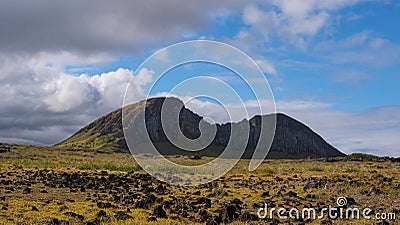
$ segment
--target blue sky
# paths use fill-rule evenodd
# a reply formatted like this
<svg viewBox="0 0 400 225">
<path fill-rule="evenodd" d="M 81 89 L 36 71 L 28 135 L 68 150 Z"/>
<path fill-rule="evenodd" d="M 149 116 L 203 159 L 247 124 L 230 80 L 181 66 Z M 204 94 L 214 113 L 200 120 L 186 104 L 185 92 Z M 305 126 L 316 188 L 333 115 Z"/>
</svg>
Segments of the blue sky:
<svg viewBox="0 0 400 225">
<path fill-rule="evenodd" d="M 243 49 L 250 57 L 257 58 L 262 57 L 271 62 L 276 71 L 277 75 L 265 74 L 270 82 L 277 100 L 294 100 L 300 97 L 304 100 L 311 100 L 329 102 L 334 109 L 353 111 L 368 109 L 374 107 L 399 104 L 398 96 L 399 70 L 399 52 L 400 30 L 396 28 L 395 21 L 400 21 L 400 7 L 395 3 L 385 2 L 365 2 L 342 8 L 333 12 L 329 21 L 313 35 L 305 36 L 306 40 L 305 46 L 289 43 L 287 38 L 277 35 L 272 31 L 268 40 L 259 40 L 254 45 L 263 45 L 264 49 Z M 191 33 L 189 37 L 183 36 L 175 42 L 188 40 L 205 39 L 224 41 L 240 49 L 240 44 L 235 45 L 235 39 L 241 30 L 248 30 L 252 27 L 242 21 L 243 14 L 235 14 L 227 16 L 214 18 L 206 32 Z M 116 60 L 103 65 L 90 65 L 89 69 L 85 67 L 73 67 L 72 73 L 100 74 L 107 71 L 115 70 L 121 67 L 134 70 L 157 49 L 165 47 L 176 41 L 162 43 L 155 43 L 150 47 L 134 54 L 123 54 Z M 268 7 L 261 4 L 253 4 L 261 10 L 269 11 Z M 197 73 L 193 71 L 181 71 L 182 75 Z M 374 44 L 381 45 L 376 48 L 370 46 Z M 175 75 L 177 80 L 181 79 L 180 75 Z M 67 65 L 66 70 L 71 69 Z"/>
<path fill-rule="evenodd" d="M 400 4 L 396 1 L 333 0 L 323 1 L 297 1 L 293 0 L 273 1 L 205 1 L 200 4 L 193 1 L 158 1 L 140 2 L 118 1 L 112 3 L 101 1 L 95 4 L 84 1 L 57 3 L 41 0 L 29 7 L 16 7 L 17 3 L 8 0 L 0 10 L 0 28 L 4 31 L 0 43 L 0 86 L 3 93 L 0 126 L 0 140 L 21 143 L 52 144 L 64 139 L 95 118 L 121 106 L 123 97 L 123 91 L 132 77 L 137 92 L 132 99 L 139 100 L 145 97 L 146 86 L 153 82 L 151 73 L 139 75 L 135 72 L 142 62 L 158 50 L 182 41 L 202 39 L 227 43 L 241 50 L 255 60 L 268 80 L 275 98 L 277 110 L 284 112 L 304 122 L 335 146 L 347 153 L 359 151 L 381 155 L 399 156 L 400 114 L 399 88 L 400 78 L 400 31 L 395 21 L 400 21 Z M 234 75 L 230 70 L 213 65 L 181 66 L 169 72 L 166 80 L 153 93 L 164 92 L 184 79 L 200 75 L 230 78 Z M 218 110 L 210 110 L 215 106 L 203 98 L 191 105 L 196 112 L 223 120 Z M 224 79 L 241 94 L 244 100 L 250 102 L 253 98 L 236 79 Z M 187 98 L 189 93 L 180 93 L 180 97 Z"/>
</svg>

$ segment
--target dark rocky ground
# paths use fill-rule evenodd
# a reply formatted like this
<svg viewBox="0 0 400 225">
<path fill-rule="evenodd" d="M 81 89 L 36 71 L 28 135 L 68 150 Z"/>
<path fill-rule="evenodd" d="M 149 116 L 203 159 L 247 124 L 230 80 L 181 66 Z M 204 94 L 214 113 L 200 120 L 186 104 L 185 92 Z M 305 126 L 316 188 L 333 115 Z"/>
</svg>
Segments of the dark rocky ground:
<svg viewBox="0 0 400 225">
<path fill-rule="evenodd" d="M 247 172 L 248 161 L 242 160 L 230 173 L 210 183 L 194 187 L 174 186 L 159 181 L 142 171 L 113 171 L 102 169 L 82 169 L 78 166 L 57 162 L 54 167 L 47 164 L 14 163 L 18 152 L 14 149 L 6 155 L 2 155 L 0 174 L 0 224 L 158 224 L 222 224 L 226 223 L 239 224 L 399 224 L 400 218 L 380 220 L 374 218 L 370 220 L 318 219 L 287 219 L 269 218 L 262 220 L 257 217 L 257 210 L 266 203 L 271 207 L 297 208 L 312 207 L 318 210 L 328 206 L 337 207 L 336 199 L 341 196 L 347 198 L 348 206 L 362 208 L 369 207 L 376 212 L 395 213 L 398 218 L 400 214 L 400 164 L 394 160 L 387 159 L 315 160 L 286 160 L 266 161 L 256 172 Z M 67 154 L 78 154 L 76 159 L 88 160 L 88 156 L 77 153 L 64 153 Z M 34 158 L 31 154 L 29 162 L 44 158 L 36 154 Z M 91 158 L 100 161 L 104 154 Z M 115 158 L 125 158 L 130 155 L 116 155 Z M 185 158 L 180 160 L 190 163 L 192 159 Z"/>
</svg>

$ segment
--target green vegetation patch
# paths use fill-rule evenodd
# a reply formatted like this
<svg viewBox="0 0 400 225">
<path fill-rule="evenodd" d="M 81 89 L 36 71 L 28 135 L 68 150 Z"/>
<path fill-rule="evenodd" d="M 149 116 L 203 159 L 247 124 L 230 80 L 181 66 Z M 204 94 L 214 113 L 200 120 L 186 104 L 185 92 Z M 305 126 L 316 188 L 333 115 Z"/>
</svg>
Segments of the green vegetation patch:
<svg viewBox="0 0 400 225">
<path fill-rule="evenodd" d="M 117 171 L 130 172 L 134 171 L 138 171 L 142 169 L 138 164 L 132 165 L 120 165 L 112 163 L 83 163 L 85 164 L 78 165 L 77 168 L 83 170 L 102 170 Z"/>
<path fill-rule="evenodd" d="M 273 174 L 277 173 L 276 169 L 270 168 L 264 168 L 266 169 L 262 169 L 262 173 L 265 174 Z"/>
<path fill-rule="evenodd" d="M 308 168 L 309 171 L 320 172 L 324 171 L 324 168 L 322 167 L 317 166 L 313 166 Z"/>
<path fill-rule="evenodd" d="M 359 168 L 355 167 L 348 167 L 348 169 L 347 167 L 345 171 L 349 173 L 359 172 Z"/>
</svg>

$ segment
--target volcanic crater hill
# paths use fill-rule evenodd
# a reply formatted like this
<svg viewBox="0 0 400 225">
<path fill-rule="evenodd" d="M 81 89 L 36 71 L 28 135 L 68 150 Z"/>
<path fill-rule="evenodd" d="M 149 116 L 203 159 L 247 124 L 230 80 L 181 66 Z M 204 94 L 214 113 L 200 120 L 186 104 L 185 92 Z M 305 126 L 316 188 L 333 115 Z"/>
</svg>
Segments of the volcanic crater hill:
<svg viewBox="0 0 400 225">
<path fill-rule="evenodd" d="M 259 116 L 255 116 L 249 120 L 250 130 L 247 146 L 242 158 L 251 158 L 258 141 L 261 127 L 261 119 L 268 121 L 272 119 L 276 119 L 276 127 L 274 139 L 267 158 L 274 159 L 324 158 L 345 156 L 346 155 L 328 143 L 320 136 L 302 123 L 282 113 Z M 210 145 L 204 149 L 196 152 L 190 152 L 179 149 L 169 142 L 162 129 L 161 116 L 161 109 L 166 98 L 153 98 L 126 106 L 124 114 L 128 116 L 129 120 L 135 120 L 142 112 L 143 107 L 146 107 L 145 119 L 149 136 L 160 153 L 164 155 L 181 155 L 196 154 L 204 156 L 218 156 L 224 149 L 229 141 L 230 135 L 230 127 L 239 123 L 233 123 L 217 124 L 217 129 L 215 137 Z M 82 149 L 89 149 L 101 151 L 129 152 L 124 136 L 122 125 L 122 109 L 118 109 L 94 121 L 81 129 L 69 138 L 58 144 L 58 146 Z M 200 136 L 199 124 L 202 119 L 202 117 L 186 108 L 181 100 L 174 98 L 168 98 L 178 107 L 180 107 L 179 121 L 179 125 L 182 132 L 187 138 L 194 139 Z"/>
</svg>

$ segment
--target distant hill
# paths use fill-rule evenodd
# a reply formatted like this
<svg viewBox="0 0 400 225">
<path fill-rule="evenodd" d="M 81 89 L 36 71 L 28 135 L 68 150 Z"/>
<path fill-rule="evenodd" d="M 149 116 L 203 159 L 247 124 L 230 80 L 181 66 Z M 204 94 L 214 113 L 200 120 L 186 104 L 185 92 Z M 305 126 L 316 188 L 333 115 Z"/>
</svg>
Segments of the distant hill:
<svg viewBox="0 0 400 225">
<path fill-rule="evenodd" d="M 249 120 L 250 128 L 250 132 L 249 139 L 246 150 L 242 158 L 251 158 L 259 137 L 260 126 L 262 118 L 269 119 L 276 116 L 276 129 L 274 139 L 269 153 L 267 158 L 284 158 L 288 159 L 307 158 L 325 158 L 343 156 L 345 155 L 328 143 L 308 127 L 300 122 L 284 114 L 279 113 L 271 115 L 255 116 Z M 218 156 L 229 141 L 231 123 L 227 123 L 217 126 L 216 136 L 210 145 L 201 151 L 195 152 L 189 152 L 181 150 L 170 143 L 163 132 L 161 121 L 161 107 L 166 98 L 153 98 L 129 106 L 128 112 L 130 117 L 134 119 L 138 115 L 145 103 L 146 115 L 146 121 L 149 135 L 152 140 L 161 154 L 171 155 L 180 154 L 178 155 L 196 154 L 208 156 Z M 57 145 L 60 146 L 77 148 L 119 152 L 129 152 L 126 144 L 122 127 L 122 109 L 118 109 L 94 121 L 81 129 L 69 138 Z M 203 118 L 186 108 L 180 100 L 175 99 L 177 105 L 182 107 L 179 118 L 179 124 L 182 132 L 187 138 L 196 139 L 200 134 L 199 123 Z"/>
</svg>

